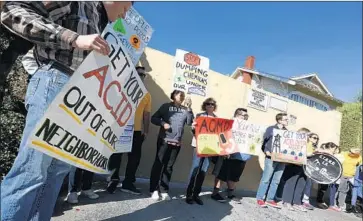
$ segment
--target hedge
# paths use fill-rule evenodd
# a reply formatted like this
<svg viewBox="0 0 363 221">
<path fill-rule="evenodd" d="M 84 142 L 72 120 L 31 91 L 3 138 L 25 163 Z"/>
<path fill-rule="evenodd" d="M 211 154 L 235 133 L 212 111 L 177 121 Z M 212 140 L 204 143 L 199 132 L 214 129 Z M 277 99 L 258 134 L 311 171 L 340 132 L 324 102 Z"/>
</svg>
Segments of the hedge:
<svg viewBox="0 0 363 221">
<path fill-rule="evenodd" d="M 341 107 L 338 109 L 342 114 L 341 128 L 340 141 L 340 145 L 341 149 L 346 151 L 350 149 L 351 148 L 362 148 L 362 102 L 356 102 L 352 103 L 346 103 Z"/>
</svg>

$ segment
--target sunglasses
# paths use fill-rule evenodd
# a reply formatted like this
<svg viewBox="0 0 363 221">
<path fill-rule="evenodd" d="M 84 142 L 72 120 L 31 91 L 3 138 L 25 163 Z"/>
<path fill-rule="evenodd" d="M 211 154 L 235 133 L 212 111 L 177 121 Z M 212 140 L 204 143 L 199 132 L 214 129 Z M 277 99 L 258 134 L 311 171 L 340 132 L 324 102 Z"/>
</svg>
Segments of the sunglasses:
<svg viewBox="0 0 363 221">
<path fill-rule="evenodd" d="M 311 137 L 311 139 L 318 140 L 320 138 L 316 137 Z"/>
<path fill-rule="evenodd" d="M 215 106 L 215 103 L 206 103 L 206 106 Z"/>
</svg>

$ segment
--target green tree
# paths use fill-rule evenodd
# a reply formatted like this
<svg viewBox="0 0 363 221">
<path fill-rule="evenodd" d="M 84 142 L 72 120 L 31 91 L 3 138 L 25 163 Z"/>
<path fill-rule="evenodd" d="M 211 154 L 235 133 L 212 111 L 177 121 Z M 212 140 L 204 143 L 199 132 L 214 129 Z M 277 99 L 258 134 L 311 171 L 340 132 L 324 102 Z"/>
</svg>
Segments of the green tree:
<svg viewBox="0 0 363 221">
<path fill-rule="evenodd" d="M 356 99 L 357 102 L 362 102 L 362 91 L 360 92 L 359 93 Z"/>
<path fill-rule="evenodd" d="M 362 93 L 360 92 L 356 99 L 356 101 L 351 103 L 346 103 L 338 109 L 342 114 L 341 128 L 340 143 L 342 150 L 348 150 L 351 148 L 362 148 Z"/>
</svg>

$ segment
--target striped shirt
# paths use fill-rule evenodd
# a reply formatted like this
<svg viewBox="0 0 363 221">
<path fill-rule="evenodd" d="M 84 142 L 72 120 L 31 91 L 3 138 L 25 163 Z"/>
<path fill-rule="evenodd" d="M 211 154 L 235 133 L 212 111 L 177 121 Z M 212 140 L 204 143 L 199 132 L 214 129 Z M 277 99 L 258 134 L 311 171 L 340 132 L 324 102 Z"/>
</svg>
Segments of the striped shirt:
<svg viewBox="0 0 363 221">
<path fill-rule="evenodd" d="M 48 62 L 51 60 L 64 65 L 75 71 L 79 65 L 80 65 L 89 52 L 71 47 L 72 44 L 79 35 L 100 34 L 102 30 L 100 8 L 104 9 L 101 2 L 90 2 L 50 1 L 46 2 L 6 2 L 1 13 L 1 23 L 12 32 L 35 44 L 34 50 L 40 62 Z"/>
</svg>

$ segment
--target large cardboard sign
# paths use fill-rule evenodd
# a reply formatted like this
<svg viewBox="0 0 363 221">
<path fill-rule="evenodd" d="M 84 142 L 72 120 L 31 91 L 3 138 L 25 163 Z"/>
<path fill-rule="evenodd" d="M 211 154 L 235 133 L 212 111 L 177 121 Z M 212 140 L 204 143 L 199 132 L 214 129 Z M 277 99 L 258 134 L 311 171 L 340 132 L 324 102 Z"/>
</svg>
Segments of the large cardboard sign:
<svg viewBox="0 0 363 221">
<path fill-rule="evenodd" d="M 183 91 L 188 94 L 197 95 L 205 97 L 207 93 L 208 79 L 209 63 L 209 59 L 205 57 L 189 52 L 177 48 L 176 53 L 174 67 L 174 72 L 172 84 L 172 88 Z"/>
<path fill-rule="evenodd" d="M 154 31 L 150 25 L 132 6 L 127 12 L 125 19 L 119 19 L 112 24 L 113 28 L 116 32 L 128 54 L 133 64 L 136 65 L 150 40 L 152 35 Z"/>
<path fill-rule="evenodd" d="M 307 163 L 303 168 L 306 175 L 316 182 L 320 184 L 328 184 L 335 183 L 341 177 L 342 173 L 342 165 L 340 161 L 335 157 L 332 155 L 324 153 L 320 153 L 316 154 L 312 155 L 314 156 L 308 158 Z"/>
<path fill-rule="evenodd" d="M 108 174 L 108 162 L 111 155 L 117 152 L 129 152 L 130 148 L 122 144 L 121 136 L 128 124 L 133 123 L 135 109 L 147 91 L 137 73 L 126 49 L 109 24 L 103 33 L 103 38 L 109 43 L 111 50 L 110 54 L 106 56 L 93 52 L 89 54 L 70 79 L 53 101 L 29 137 L 28 145 L 35 149 L 67 163 L 99 174 Z"/>
<path fill-rule="evenodd" d="M 154 30 L 152 28 L 148 23 L 135 9 L 136 8 L 131 7 L 127 12 L 125 19 L 119 19 L 111 24 L 120 39 L 121 42 L 126 49 L 129 56 L 132 62 L 136 66 L 140 58 L 150 40 Z M 120 138 L 120 144 L 122 147 L 122 149 L 131 149 L 132 147 L 133 136 L 134 128 L 134 121 L 130 120 L 123 133 Z"/>
<path fill-rule="evenodd" d="M 200 156 L 219 156 L 231 154 L 234 150 L 235 146 L 230 141 L 232 137 L 231 129 L 233 124 L 233 120 L 218 118 L 202 117 L 198 117 L 196 120 L 197 126 L 196 124 L 195 134 L 197 142 L 197 154 Z"/>
<path fill-rule="evenodd" d="M 307 135 L 306 133 L 302 133 L 285 130 L 273 129 L 272 151 L 271 156 L 274 161 L 290 163 L 299 165 L 306 164 L 306 155 Z"/>
<path fill-rule="evenodd" d="M 233 135 L 232 139 L 238 151 L 236 152 L 246 153 L 244 154 L 254 155 L 258 156 L 262 150 L 261 151 L 261 147 L 263 142 L 263 136 L 265 131 L 267 127 L 265 126 L 260 125 L 251 123 L 247 121 L 235 118 L 234 121 L 232 129 L 232 135 Z"/>
</svg>

